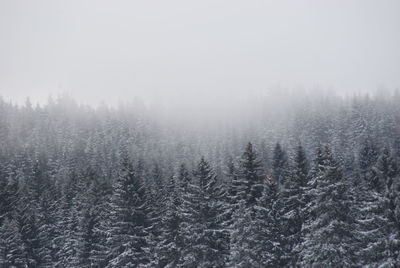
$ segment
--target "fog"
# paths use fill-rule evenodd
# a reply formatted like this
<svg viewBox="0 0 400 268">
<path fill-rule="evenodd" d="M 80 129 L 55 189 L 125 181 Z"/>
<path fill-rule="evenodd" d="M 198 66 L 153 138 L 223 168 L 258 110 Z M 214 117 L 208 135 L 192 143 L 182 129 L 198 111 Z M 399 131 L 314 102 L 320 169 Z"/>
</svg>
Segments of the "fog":
<svg viewBox="0 0 400 268">
<path fill-rule="evenodd" d="M 59 0 L 0 0 L 0 267 L 29 268 L 60 267 L 86 268 L 167 267 L 400 267 L 400 0 Z"/>
<path fill-rule="evenodd" d="M 336 92 L 341 95 L 350 95 L 356 92 L 369 92 L 384 88 L 395 89 L 400 86 L 400 21 L 398 14 L 400 2 L 395 0 L 371 1 L 366 0 L 308 1 L 135 1 L 80 1 L 41 0 L 35 1 L 5 0 L 0 2 L 0 94 L 6 100 L 22 103 L 29 96 L 33 101 L 44 102 L 50 97 L 66 92 L 80 102 L 95 105 L 104 102 L 111 105 L 139 98 L 154 106 L 167 103 L 196 112 L 205 106 L 221 112 L 223 107 L 231 109 L 230 103 L 243 102 L 246 98 L 279 92 L 320 91 Z"/>
</svg>

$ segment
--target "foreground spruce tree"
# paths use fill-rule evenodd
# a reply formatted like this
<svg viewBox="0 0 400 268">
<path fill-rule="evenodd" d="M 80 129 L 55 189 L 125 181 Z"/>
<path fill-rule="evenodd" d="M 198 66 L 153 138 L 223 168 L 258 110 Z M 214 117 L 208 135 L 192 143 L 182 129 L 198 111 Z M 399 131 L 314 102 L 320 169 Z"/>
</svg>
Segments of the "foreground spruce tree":
<svg viewBox="0 0 400 268">
<path fill-rule="evenodd" d="M 259 256 L 260 267 L 284 267 L 288 262 L 285 252 L 285 222 L 282 216 L 282 201 L 279 196 L 278 183 L 272 179 L 265 183 L 263 194 L 254 207 L 255 213 L 252 222 L 255 228 L 253 236 L 256 243 L 255 250 L 256 255 Z"/>
<path fill-rule="evenodd" d="M 257 228 L 254 224 L 253 217 L 253 213 L 252 209 L 247 208 L 246 204 L 243 199 L 239 204 L 232 217 L 232 223 L 230 233 L 230 250 L 229 261 L 227 267 L 243 268 L 250 267 L 262 267 L 262 258 L 257 251 L 259 241 L 256 239 L 256 235 Z"/>
<path fill-rule="evenodd" d="M 391 252 L 391 245 L 390 240 L 392 236 L 393 228 L 393 221 L 390 220 L 388 206 L 390 202 L 385 192 L 380 192 L 370 184 L 365 183 L 364 185 L 359 185 L 360 189 L 356 192 L 358 200 L 357 227 L 354 231 L 357 231 L 359 244 L 355 249 L 355 255 L 357 253 L 358 265 L 363 265 L 371 267 L 395 267 L 395 260 Z"/>
<path fill-rule="evenodd" d="M 399 189 L 398 172 L 396 163 L 390 153 L 388 149 L 384 149 L 381 154 L 376 163 L 372 168 L 367 179 L 367 191 L 363 191 L 363 198 L 361 204 L 360 223 L 361 235 L 363 246 L 360 254 L 362 262 L 372 266 L 381 267 L 396 267 L 400 265 L 399 254 L 400 242 L 399 223 L 397 213 L 399 206 L 398 199 Z"/>
<path fill-rule="evenodd" d="M 224 214 L 225 210 L 224 193 L 220 185 L 218 185 L 217 179 L 209 164 L 202 158 L 198 164 L 194 174 L 197 184 L 190 184 L 182 205 L 182 212 L 185 218 L 180 227 L 184 238 L 185 247 L 182 254 L 181 267 L 224 267 L 227 260 L 228 253 L 228 234 L 224 227 Z"/>
<path fill-rule="evenodd" d="M 179 209 L 180 204 L 178 195 L 178 191 L 176 183 L 174 177 L 171 177 L 167 187 L 169 195 L 165 203 L 164 202 L 165 210 L 163 215 L 160 220 L 161 232 L 154 250 L 154 254 L 153 267 L 176 267 L 179 263 L 180 258 L 183 248 L 181 235 L 179 231 L 181 220 Z"/>
<path fill-rule="evenodd" d="M 0 229 L 0 261 L 1 267 L 10 268 L 15 267 L 20 268 L 24 268 L 28 266 L 26 248 L 23 242 L 19 231 L 17 222 L 13 221 L 5 220 L 3 224 Z"/>
<path fill-rule="evenodd" d="M 141 179 L 135 171 L 132 164 L 127 157 L 123 157 L 122 169 L 114 185 L 113 194 L 111 201 L 111 222 L 109 238 L 107 242 L 110 249 L 110 253 L 108 257 L 109 261 L 107 267 L 140 267 L 145 265 L 148 261 L 145 251 L 147 247 L 147 243 L 146 239 L 147 235 L 148 221 L 147 214 L 148 205 L 146 201 L 146 192 Z"/>
<path fill-rule="evenodd" d="M 293 266 L 296 264 L 298 258 L 298 254 L 295 249 L 301 243 L 302 237 L 302 232 L 301 234 L 302 227 L 306 218 L 304 212 L 306 208 L 307 200 L 307 187 L 309 176 L 309 164 L 304 150 L 302 146 L 298 145 L 296 149 L 292 169 L 292 171 L 286 180 L 285 184 L 280 196 L 282 204 L 282 209 L 281 213 L 285 237 L 285 258 L 288 265 Z"/>
<path fill-rule="evenodd" d="M 355 265 L 353 251 L 356 240 L 354 230 L 354 220 L 352 210 L 352 201 L 348 191 L 349 183 L 345 181 L 340 167 L 333 157 L 330 149 L 327 145 L 321 155 L 317 155 L 318 172 L 315 172 L 313 180 L 312 198 L 308 204 L 311 217 L 304 223 L 302 230 L 304 237 L 299 249 L 300 249 L 298 265 L 305 267 L 351 267 Z"/>
<path fill-rule="evenodd" d="M 88 192 L 86 193 L 84 198 L 86 206 L 82 208 L 79 225 L 79 232 L 81 237 L 79 242 L 78 255 L 79 263 L 80 267 L 97 267 L 100 256 L 105 249 L 105 236 L 100 232 L 102 220 L 106 217 L 107 213 L 106 211 L 105 202 L 108 201 L 109 190 L 109 186 L 103 182 L 93 181 L 89 186 Z"/>
<path fill-rule="evenodd" d="M 238 169 L 237 168 L 236 174 L 232 183 L 232 188 L 230 192 L 235 203 L 245 200 L 247 206 L 251 206 L 255 204 L 258 198 L 260 198 L 262 194 L 265 175 L 263 171 L 261 163 L 253 146 L 251 143 L 248 143 L 244 152 L 241 157 Z"/>
</svg>

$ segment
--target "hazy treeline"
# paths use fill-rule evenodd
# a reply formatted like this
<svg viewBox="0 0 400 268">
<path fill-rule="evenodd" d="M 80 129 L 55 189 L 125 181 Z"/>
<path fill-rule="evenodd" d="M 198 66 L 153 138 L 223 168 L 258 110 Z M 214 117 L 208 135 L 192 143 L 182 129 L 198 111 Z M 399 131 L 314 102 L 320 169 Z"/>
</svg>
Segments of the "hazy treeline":
<svg viewBox="0 0 400 268">
<path fill-rule="evenodd" d="M 400 267 L 400 95 L 396 93 L 375 97 L 361 96 L 348 99 L 327 96 L 310 100 L 303 98 L 288 98 L 283 102 L 266 98 L 254 99 L 254 108 L 232 110 L 232 115 L 207 113 L 207 120 L 174 119 L 165 112 L 155 111 L 139 103 L 113 108 L 102 106 L 96 109 L 76 104 L 71 98 L 63 97 L 41 106 L 33 106 L 29 101 L 22 107 L 0 100 L 0 267 L 338 267 Z"/>
</svg>

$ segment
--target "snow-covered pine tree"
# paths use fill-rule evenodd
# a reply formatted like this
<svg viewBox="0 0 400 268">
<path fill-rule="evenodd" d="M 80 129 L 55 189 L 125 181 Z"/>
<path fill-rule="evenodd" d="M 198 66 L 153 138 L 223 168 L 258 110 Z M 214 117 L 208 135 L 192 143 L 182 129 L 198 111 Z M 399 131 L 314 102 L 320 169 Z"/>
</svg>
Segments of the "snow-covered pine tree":
<svg viewBox="0 0 400 268">
<path fill-rule="evenodd" d="M 289 163 L 286 151 L 284 151 L 280 144 L 281 143 L 277 143 L 275 147 L 273 152 L 272 167 L 272 174 L 274 178 L 274 179 L 278 184 L 278 186 L 280 190 L 284 187 L 286 179 L 289 177 Z"/>
<path fill-rule="evenodd" d="M 227 205 L 225 202 L 225 193 L 221 185 L 218 183 L 217 178 L 209 163 L 202 157 L 194 174 L 198 180 L 202 191 L 202 197 L 205 202 L 202 208 L 203 219 L 205 220 L 205 231 L 203 235 L 204 237 L 205 252 L 203 254 L 204 262 L 199 267 L 224 267 L 229 253 L 228 251 L 229 237 L 228 231 L 225 228 L 226 214 L 225 214 Z"/>
<path fill-rule="evenodd" d="M 166 267 L 170 268 L 175 267 L 178 265 L 180 258 L 180 254 L 182 251 L 182 239 L 180 235 L 179 228 L 181 221 L 179 213 L 179 202 L 178 191 L 174 177 L 171 177 L 168 183 L 167 188 L 169 194 L 165 203 L 164 202 L 165 210 L 163 216 L 160 220 L 161 232 L 160 236 L 158 239 L 153 258 L 153 267 Z"/>
<path fill-rule="evenodd" d="M 183 194 L 185 193 L 187 189 L 189 184 L 191 183 L 192 179 L 187 168 L 185 164 L 181 164 L 178 171 L 176 184 L 177 198 L 178 198 L 177 202 L 181 205 L 183 201 L 182 198 Z"/>
<path fill-rule="evenodd" d="M 256 152 L 253 147 L 252 143 L 249 142 L 247 145 L 245 150 L 241 157 L 237 171 L 233 179 L 230 192 L 234 203 L 238 204 L 241 200 L 245 200 L 247 205 L 251 206 L 255 204 L 257 200 L 262 194 L 265 175 L 262 169 L 262 166 Z"/>
<path fill-rule="evenodd" d="M 28 266 L 26 255 L 26 248 L 21 238 L 21 235 L 18 228 L 18 224 L 16 221 L 5 219 L 0 229 L 0 266 L 6 268 L 24 268 Z"/>
<path fill-rule="evenodd" d="M 229 260 L 226 267 L 239 268 L 257 267 L 259 268 L 263 267 L 261 257 L 257 249 L 259 249 L 259 242 L 256 238 L 257 228 L 253 221 L 253 211 L 247 207 L 245 200 L 239 202 L 238 207 L 232 216 L 232 223 L 230 233 L 230 251 Z"/>
<path fill-rule="evenodd" d="M 57 216 L 57 235 L 53 241 L 57 248 L 55 259 L 55 263 L 54 267 L 61 268 L 65 268 L 73 266 L 77 267 L 79 262 L 78 257 L 78 251 L 80 239 L 79 228 L 79 214 L 76 205 L 69 206 L 66 202 L 61 201 L 61 207 L 58 215 Z"/>
<path fill-rule="evenodd" d="M 5 168 L 3 163 L 4 162 L 0 161 L 0 227 L 2 226 L 2 222 L 4 221 L 6 213 L 10 210 L 9 205 L 8 194 L 7 189 L 8 181 Z"/>
<path fill-rule="evenodd" d="M 394 179 L 398 173 L 398 169 L 397 165 L 395 161 L 391 155 L 389 148 L 384 148 L 376 163 L 372 168 L 369 182 L 373 188 L 380 192 L 385 192 L 388 194 L 390 193 L 390 189 L 392 189 L 392 185 L 394 181 Z"/>
<path fill-rule="evenodd" d="M 122 169 L 114 185 L 113 194 L 111 201 L 111 216 L 108 243 L 110 250 L 108 258 L 109 260 L 107 267 L 140 267 L 146 265 L 148 261 L 146 250 L 147 246 L 148 210 L 148 204 L 146 200 L 146 192 L 142 180 L 135 171 L 132 164 L 126 155 L 123 157 Z"/>
<path fill-rule="evenodd" d="M 281 200 L 283 204 L 281 214 L 284 223 L 285 245 L 285 258 L 289 266 L 294 266 L 297 261 L 297 253 L 295 249 L 301 241 L 301 232 L 302 226 L 305 220 L 304 210 L 306 209 L 306 194 L 309 175 L 309 166 L 306 154 L 301 144 L 299 144 L 296 148 L 291 171 L 290 176 L 286 179 L 284 187 L 280 195 Z"/>
<path fill-rule="evenodd" d="M 24 182 L 21 187 L 18 193 L 18 201 L 17 206 L 15 210 L 14 218 L 18 225 L 20 235 L 25 249 L 25 262 L 27 265 L 27 267 L 37 267 L 42 265 L 43 261 L 41 260 L 39 252 L 42 250 L 43 245 L 41 245 L 39 237 L 39 231 L 37 217 L 37 202 L 34 198 L 34 194 L 32 186 L 30 187 L 34 179 L 33 177 L 24 177 Z"/>
<path fill-rule="evenodd" d="M 204 229 L 200 213 L 201 209 L 201 190 L 198 184 L 192 181 L 193 182 L 188 183 L 184 192 L 182 192 L 182 203 L 179 208 L 179 212 L 182 218 L 179 228 L 180 235 L 183 239 L 182 243 L 186 246 L 182 250 L 181 254 L 181 258 L 177 267 L 183 267 L 194 268 L 198 266 L 199 258 L 198 256 L 199 252 L 197 246 L 201 238 L 201 234 Z"/>
<path fill-rule="evenodd" d="M 259 149 L 260 155 L 260 160 L 264 170 L 267 171 L 269 171 L 270 165 L 270 158 L 268 150 L 269 149 L 267 145 L 266 144 L 265 140 L 263 140 L 260 145 Z"/>
<path fill-rule="evenodd" d="M 282 219 L 283 204 L 280 198 L 279 187 L 277 182 L 272 179 L 265 183 L 263 194 L 254 207 L 255 212 L 252 224 L 255 227 L 253 237 L 256 244 L 255 249 L 256 256 L 259 256 L 260 267 L 284 267 L 289 262 L 288 258 L 285 254 L 285 227 L 283 217 Z"/>
<path fill-rule="evenodd" d="M 221 186 L 218 184 L 217 179 L 209 164 L 202 158 L 198 164 L 194 174 L 197 183 L 189 185 L 188 190 L 184 196 L 182 207 L 182 212 L 183 220 L 180 226 L 181 231 L 184 238 L 185 247 L 182 252 L 180 267 L 224 267 L 227 260 L 228 252 L 228 234 L 224 227 L 225 212 L 224 193 Z"/>
<path fill-rule="evenodd" d="M 83 268 L 88 267 L 98 267 L 102 260 L 103 260 L 106 243 L 105 237 L 101 231 L 101 225 L 103 220 L 107 215 L 105 202 L 108 201 L 109 187 L 107 183 L 94 180 L 90 185 L 88 191 L 84 193 L 83 201 L 84 205 L 80 214 L 79 230 L 80 238 L 79 246 L 78 250 L 79 266 Z"/>
<path fill-rule="evenodd" d="M 0 190 L 0 226 L 5 219 L 11 219 L 13 215 L 12 215 L 16 208 L 16 204 L 18 203 L 18 198 L 19 182 L 17 177 L 9 171 L 4 171 L 2 175 L 3 176 L 0 180 L 1 187 Z"/>
<path fill-rule="evenodd" d="M 362 142 L 360 151 L 359 152 L 359 157 L 358 162 L 361 175 L 363 179 L 365 179 L 372 167 L 378 159 L 379 153 L 371 137 L 366 137 Z"/>
<path fill-rule="evenodd" d="M 54 266 L 54 261 L 57 250 L 54 245 L 53 241 L 56 237 L 58 231 L 57 228 L 57 218 L 56 216 L 57 202 L 55 199 L 55 193 L 48 189 L 45 193 L 43 193 L 39 200 L 38 205 L 37 224 L 38 222 L 38 238 L 40 242 L 41 247 L 38 253 L 42 262 L 42 267 L 46 268 L 50 268 Z"/>
<path fill-rule="evenodd" d="M 82 204 L 78 198 L 79 189 L 81 184 L 79 177 L 76 172 L 71 172 L 69 175 L 69 181 L 65 183 L 64 189 L 58 202 L 58 208 L 56 216 L 57 224 L 57 232 L 56 236 L 53 240 L 56 250 L 54 267 L 60 268 L 64 268 L 72 266 L 78 266 L 79 261 L 78 258 L 78 248 L 80 240 L 79 225 L 80 219 L 80 215 L 79 211 Z"/>
<path fill-rule="evenodd" d="M 357 225 L 353 232 L 356 232 L 358 244 L 354 249 L 357 257 L 357 266 L 370 267 L 395 267 L 395 260 L 391 253 L 390 237 L 393 230 L 393 224 L 388 217 L 389 215 L 388 210 L 389 200 L 386 192 L 380 192 L 380 189 L 384 189 L 384 187 L 380 187 L 374 188 L 374 185 L 368 184 L 366 180 L 362 180 L 362 184 L 357 185 L 357 189 L 352 189 L 357 198 Z"/>
<path fill-rule="evenodd" d="M 234 171 L 228 192 L 230 204 L 227 208 L 229 218 L 230 240 L 230 246 L 229 267 L 262 267 L 261 258 L 255 251 L 259 242 L 256 238 L 256 225 L 254 221 L 255 213 L 255 207 L 259 199 L 263 194 L 265 174 L 264 174 L 261 163 L 258 158 L 257 154 L 250 142 L 246 147 L 245 151 L 239 161 L 239 165 Z"/>
<path fill-rule="evenodd" d="M 167 197 L 166 193 L 171 194 L 170 192 L 167 192 L 164 186 L 163 172 L 159 164 L 155 163 L 148 177 L 150 179 L 147 183 L 148 187 L 147 195 L 148 209 L 148 223 L 150 227 L 147 230 L 148 234 L 147 238 L 147 242 L 148 246 L 147 251 L 148 257 L 150 261 L 149 266 L 154 267 L 158 262 L 157 258 L 154 258 L 157 256 L 158 246 L 161 240 L 162 230 L 162 220 L 165 215 L 167 208 L 165 205 L 167 201 Z"/>
<path fill-rule="evenodd" d="M 368 213 L 367 224 L 367 230 L 372 233 L 368 237 L 368 249 L 367 253 L 372 253 L 367 259 L 371 265 L 378 264 L 384 267 L 397 267 L 400 263 L 399 255 L 400 243 L 400 222 L 398 218 L 398 212 L 400 207 L 399 198 L 400 187 L 398 173 L 398 168 L 388 148 L 384 148 L 376 163 L 372 168 L 368 183 L 371 190 L 371 194 L 367 200 L 372 200 Z"/>
<path fill-rule="evenodd" d="M 111 251 L 111 245 L 107 242 L 109 238 L 111 225 L 112 207 L 111 201 L 112 197 L 112 189 L 108 183 L 105 185 L 99 187 L 102 189 L 99 194 L 101 194 L 104 190 L 107 193 L 102 196 L 99 196 L 100 199 L 98 204 L 100 211 L 96 212 L 99 219 L 98 223 L 93 226 L 93 232 L 94 244 L 91 245 L 91 251 L 89 255 L 89 260 L 92 267 L 101 268 L 106 267 L 108 261 L 109 254 Z M 92 209 L 96 209 L 97 205 L 96 207 Z"/>
<path fill-rule="evenodd" d="M 312 199 L 308 206 L 310 216 L 303 226 L 302 231 L 304 236 L 302 242 L 299 246 L 299 258 L 298 265 L 304 267 L 351 267 L 355 265 L 353 251 L 355 242 L 354 221 L 352 210 L 354 205 L 348 191 L 348 182 L 345 181 L 340 167 L 333 157 L 330 149 L 327 145 L 322 153 L 318 149 L 315 164 L 319 165 L 313 168 L 318 172 L 313 172 L 312 176 L 318 176 L 311 179 L 312 191 Z"/>
<path fill-rule="evenodd" d="M 224 174 L 227 180 L 225 185 L 227 193 L 227 198 L 232 200 L 233 202 L 236 195 L 236 191 L 237 179 L 237 176 L 234 175 L 237 173 L 235 163 L 232 157 L 230 155 L 227 160 L 227 161 Z"/>
</svg>

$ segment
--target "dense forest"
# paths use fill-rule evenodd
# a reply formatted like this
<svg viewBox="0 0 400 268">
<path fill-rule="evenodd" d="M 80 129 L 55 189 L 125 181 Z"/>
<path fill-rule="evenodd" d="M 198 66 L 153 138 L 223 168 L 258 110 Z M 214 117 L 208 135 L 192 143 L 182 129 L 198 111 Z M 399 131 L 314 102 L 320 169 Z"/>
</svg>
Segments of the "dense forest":
<svg viewBox="0 0 400 268">
<path fill-rule="evenodd" d="M 191 114 L 184 120 L 168 113 L 168 107 L 159 112 L 139 101 L 112 108 L 102 105 L 96 108 L 78 104 L 67 96 L 51 99 L 46 104 L 34 105 L 28 100 L 23 106 L 0 99 L 0 268 L 22 267 L 307 267 L 400 267 L 400 93 L 389 93 L 375 96 L 288 98 L 281 102 L 265 97 L 252 100 L 251 112 L 243 108 L 226 110 L 234 116 L 218 116 L 202 121 L 200 116 Z"/>
</svg>

